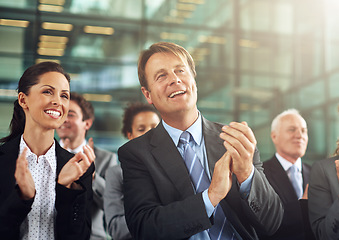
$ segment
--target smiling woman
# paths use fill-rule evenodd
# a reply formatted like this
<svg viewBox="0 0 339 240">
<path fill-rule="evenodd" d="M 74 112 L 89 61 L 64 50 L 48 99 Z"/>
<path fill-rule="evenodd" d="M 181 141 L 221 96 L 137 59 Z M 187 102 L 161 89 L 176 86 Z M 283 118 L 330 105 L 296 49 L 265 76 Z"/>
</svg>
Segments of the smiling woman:
<svg viewBox="0 0 339 240">
<path fill-rule="evenodd" d="M 3 144 L 0 148 L 0 161 L 2 165 L 0 172 L 0 230 L 2 239 L 87 239 L 90 233 L 91 225 L 89 206 L 92 200 L 92 192 L 91 181 L 94 168 L 92 164 L 95 158 L 94 151 L 86 145 L 83 152 L 74 155 L 61 148 L 54 138 L 54 130 L 64 122 L 69 109 L 70 77 L 59 64 L 52 62 L 44 62 L 29 67 L 22 76 L 18 85 L 18 98 L 14 103 L 13 117 L 10 126 L 10 135 L 0 140 Z"/>
</svg>

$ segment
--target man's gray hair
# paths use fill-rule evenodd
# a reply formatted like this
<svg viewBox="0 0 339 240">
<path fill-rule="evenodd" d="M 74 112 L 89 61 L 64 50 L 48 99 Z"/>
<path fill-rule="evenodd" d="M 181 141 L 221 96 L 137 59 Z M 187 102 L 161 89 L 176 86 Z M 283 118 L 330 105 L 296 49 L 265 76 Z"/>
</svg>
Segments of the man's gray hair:
<svg viewBox="0 0 339 240">
<path fill-rule="evenodd" d="M 293 108 L 286 110 L 281 113 L 274 118 L 271 125 L 271 132 L 276 131 L 278 128 L 279 127 L 281 118 L 285 117 L 283 116 L 292 115 L 296 115 L 301 117 L 305 122 L 306 124 L 306 122 L 299 112 L 299 111 Z"/>
</svg>

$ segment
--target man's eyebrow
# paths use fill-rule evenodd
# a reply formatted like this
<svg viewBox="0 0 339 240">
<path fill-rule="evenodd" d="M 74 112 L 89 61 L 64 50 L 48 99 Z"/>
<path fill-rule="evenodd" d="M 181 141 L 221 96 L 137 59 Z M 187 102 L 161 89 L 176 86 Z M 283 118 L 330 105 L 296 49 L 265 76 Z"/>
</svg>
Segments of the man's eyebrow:
<svg viewBox="0 0 339 240">
<path fill-rule="evenodd" d="M 179 64 L 175 66 L 176 68 L 181 67 L 186 67 L 186 65 L 184 64 Z"/>
<path fill-rule="evenodd" d="M 158 69 L 160 70 L 156 71 L 153 77 L 156 78 L 156 76 L 160 73 L 165 71 L 165 69 L 161 68 L 163 69 Z"/>
</svg>

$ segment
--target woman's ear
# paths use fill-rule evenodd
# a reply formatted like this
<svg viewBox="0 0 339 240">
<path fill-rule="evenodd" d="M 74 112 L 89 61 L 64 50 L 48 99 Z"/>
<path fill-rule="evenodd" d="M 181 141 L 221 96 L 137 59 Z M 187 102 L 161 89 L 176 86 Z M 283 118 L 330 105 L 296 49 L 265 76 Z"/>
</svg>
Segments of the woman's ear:
<svg viewBox="0 0 339 240">
<path fill-rule="evenodd" d="M 22 92 L 19 92 L 18 95 L 18 102 L 20 106 L 24 109 L 27 109 L 28 108 L 27 103 L 27 95 Z"/>
</svg>

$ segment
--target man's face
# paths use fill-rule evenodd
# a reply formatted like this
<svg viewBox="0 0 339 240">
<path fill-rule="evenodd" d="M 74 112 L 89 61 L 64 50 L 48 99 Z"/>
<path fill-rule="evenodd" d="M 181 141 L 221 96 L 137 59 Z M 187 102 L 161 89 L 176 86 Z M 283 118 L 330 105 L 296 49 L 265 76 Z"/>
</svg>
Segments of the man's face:
<svg viewBox="0 0 339 240">
<path fill-rule="evenodd" d="M 149 103 L 154 105 L 164 119 L 171 116 L 180 116 L 180 113 L 188 112 L 196 109 L 197 93 L 196 82 L 187 63 L 182 61 L 182 60 L 171 53 L 155 53 L 148 60 L 145 67 L 145 73 L 148 85 L 148 89 L 142 87 L 142 91 Z"/>
<path fill-rule="evenodd" d="M 280 123 L 275 131 L 271 133 L 272 140 L 275 145 L 277 153 L 283 157 L 287 160 L 293 163 L 300 157 L 304 155 L 307 147 L 308 141 L 308 136 L 306 123 L 304 119 L 297 115 L 291 114 L 285 116 L 280 119 Z"/>
<path fill-rule="evenodd" d="M 56 130 L 59 137 L 62 139 L 69 138 L 70 142 L 74 142 L 75 140 L 79 139 L 83 140 L 85 138 L 86 132 L 90 127 L 87 120 L 83 121 L 83 115 L 80 107 L 79 106 L 76 102 L 71 100 L 69 106 L 69 111 L 66 119 L 64 123 Z"/>
</svg>

